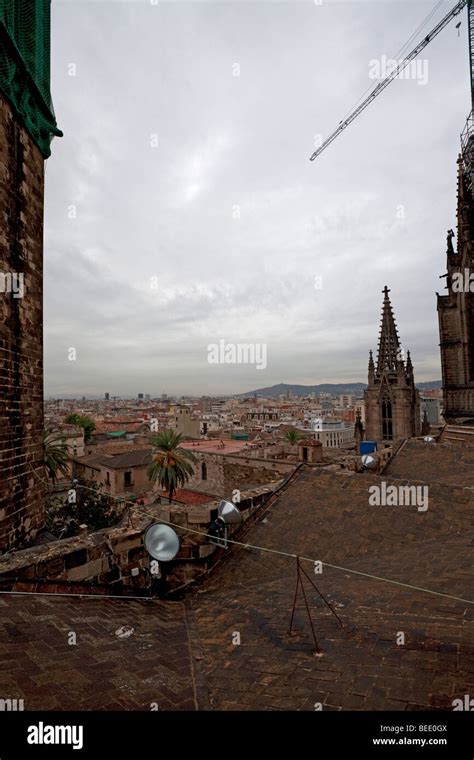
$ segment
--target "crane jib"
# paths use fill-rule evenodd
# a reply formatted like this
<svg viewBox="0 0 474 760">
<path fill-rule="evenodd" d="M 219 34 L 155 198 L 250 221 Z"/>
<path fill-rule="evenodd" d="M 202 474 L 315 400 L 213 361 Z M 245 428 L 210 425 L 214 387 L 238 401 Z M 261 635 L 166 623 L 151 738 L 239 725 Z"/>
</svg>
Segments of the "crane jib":
<svg viewBox="0 0 474 760">
<path fill-rule="evenodd" d="M 467 4 L 468 18 L 471 94 L 471 112 L 474 111 L 474 0 L 460 0 L 417 45 L 409 54 L 392 69 L 382 81 L 377 84 L 364 101 L 351 112 L 311 155 L 310 161 L 313 161 L 363 112 L 373 101 L 419 54 L 463 9 Z"/>
</svg>

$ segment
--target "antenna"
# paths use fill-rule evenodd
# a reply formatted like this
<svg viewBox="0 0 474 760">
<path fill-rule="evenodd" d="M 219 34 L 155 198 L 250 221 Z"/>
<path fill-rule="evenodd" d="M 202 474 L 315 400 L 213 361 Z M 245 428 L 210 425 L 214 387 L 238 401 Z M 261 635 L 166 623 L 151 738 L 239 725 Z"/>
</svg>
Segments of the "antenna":
<svg viewBox="0 0 474 760">
<path fill-rule="evenodd" d="M 332 606 L 319 590 L 314 582 L 306 572 L 301 565 L 299 556 L 296 556 L 296 565 L 297 575 L 296 586 L 293 605 L 290 622 L 289 634 L 292 634 L 299 588 L 301 588 L 305 606 L 310 625 L 315 646 L 315 653 L 318 657 L 322 655 L 316 635 L 310 610 L 306 593 L 303 582 L 303 576 L 306 578 L 338 621 L 341 628 L 343 627 L 342 621 L 335 611 Z"/>
</svg>

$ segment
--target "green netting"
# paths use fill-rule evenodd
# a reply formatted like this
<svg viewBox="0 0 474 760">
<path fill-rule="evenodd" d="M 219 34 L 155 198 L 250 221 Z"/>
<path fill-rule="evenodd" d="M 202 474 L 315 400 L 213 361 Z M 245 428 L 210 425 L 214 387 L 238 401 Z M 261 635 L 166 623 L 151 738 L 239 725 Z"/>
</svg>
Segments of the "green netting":
<svg viewBox="0 0 474 760">
<path fill-rule="evenodd" d="M 51 0 L 0 0 L 0 88 L 30 133 L 45 157 L 50 156 L 50 142 L 53 135 L 62 135 L 56 124 L 50 90 L 50 8 Z"/>
</svg>

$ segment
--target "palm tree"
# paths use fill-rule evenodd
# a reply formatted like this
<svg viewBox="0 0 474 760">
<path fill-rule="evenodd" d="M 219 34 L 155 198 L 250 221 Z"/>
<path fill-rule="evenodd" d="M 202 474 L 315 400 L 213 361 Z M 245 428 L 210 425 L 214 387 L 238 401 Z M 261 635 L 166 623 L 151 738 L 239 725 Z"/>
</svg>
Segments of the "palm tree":
<svg viewBox="0 0 474 760">
<path fill-rule="evenodd" d="M 291 444 L 296 444 L 301 437 L 299 432 L 294 428 L 291 428 L 286 431 L 285 436 L 286 440 Z"/>
<path fill-rule="evenodd" d="M 158 482 L 162 489 L 167 490 L 170 503 L 177 487 L 184 485 L 193 474 L 194 470 L 191 463 L 197 461 L 195 455 L 190 451 L 180 447 L 182 435 L 170 430 L 165 430 L 158 434 L 152 441 L 154 447 L 153 462 L 148 466 L 147 471 L 148 476 L 153 483 Z"/>
<path fill-rule="evenodd" d="M 47 473 L 55 484 L 58 473 L 65 475 L 69 474 L 68 464 L 69 456 L 67 444 L 64 443 L 60 433 L 48 427 L 43 434 L 43 443 L 44 461 Z"/>
</svg>

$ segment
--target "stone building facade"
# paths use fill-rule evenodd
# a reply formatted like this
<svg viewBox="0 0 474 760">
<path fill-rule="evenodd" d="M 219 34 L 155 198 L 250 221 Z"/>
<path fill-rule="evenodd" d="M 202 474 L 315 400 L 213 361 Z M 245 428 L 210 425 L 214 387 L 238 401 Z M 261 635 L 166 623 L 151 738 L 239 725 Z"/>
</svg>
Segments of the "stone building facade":
<svg viewBox="0 0 474 760">
<path fill-rule="evenodd" d="M 454 421 L 460 417 L 474 425 L 474 281 L 473 238 L 474 225 L 472 195 L 474 135 L 471 115 L 461 138 L 462 149 L 458 161 L 457 232 L 457 250 L 453 244 L 454 232 L 449 229 L 447 240 L 447 264 L 446 283 L 447 293 L 442 295 L 437 294 L 437 298 L 444 405 L 444 416 L 446 421 Z"/>
<path fill-rule="evenodd" d="M 52 134 L 60 134 L 55 125 L 49 92 L 49 1 L 35 0 L 27 3 L 16 0 L 4 0 L 0 5 L 0 370 L 0 551 L 28 544 L 42 525 L 44 508 L 43 426 L 43 226 L 44 160 L 49 154 L 49 144 Z"/>
<path fill-rule="evenodd" d="M 153 462 L 150 447 L 142 448 L 138 446 L 130 451 L 114 454 L 94 453 L 73 459 L 73 473 L 75 477 L 94 482 L 101 485 L 106 493 L 114 497 L 126 497 L 134 494 L 151 491 L 153 487 L 147 473 L 147 468 Z"/>
<path fill-rule="evenodd" d="M 234 489 L 243 490 L 252 486 L 276 482 L 288 476 L 295 469 L 295 462 L 291 462 L 235 455 L 204 452 L 195 452 L 196 462 L 193 466 L 194 473 L 185 487 L 198 491 L 224 496 L 230 496 Z"/>
<path fill-rule="evenodd" d="M 405 362 L 400 343 L 389 295 L 389 289 L 385 285 L 381 325 L 376 366 L 370 350 L 368 374 L 368 386 L 364 394 L 366 418 L 366 426 L 365 439 L 377 441 L 394 441 L 420 435 L 420 405 L 419 394 L 415 387 L 413 367 L 409 351 Z"/>
</svg>

